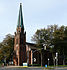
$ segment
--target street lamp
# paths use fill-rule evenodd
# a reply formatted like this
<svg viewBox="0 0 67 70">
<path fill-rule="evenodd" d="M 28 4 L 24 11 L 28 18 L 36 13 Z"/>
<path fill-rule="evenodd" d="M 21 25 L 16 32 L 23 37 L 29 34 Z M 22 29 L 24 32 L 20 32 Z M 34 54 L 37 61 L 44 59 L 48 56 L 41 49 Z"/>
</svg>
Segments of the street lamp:
<svg viewBox="0 0 67 70">
<path fill-rule="evenodd" d="M 48 67 L 49 65 L 49 61 L 50 59 L 48 57 Z"/>
<path fill-rule="evenodd" d="M 56 51 L 56 67 L 58 64 L 58 53 Z"/>
</svg>

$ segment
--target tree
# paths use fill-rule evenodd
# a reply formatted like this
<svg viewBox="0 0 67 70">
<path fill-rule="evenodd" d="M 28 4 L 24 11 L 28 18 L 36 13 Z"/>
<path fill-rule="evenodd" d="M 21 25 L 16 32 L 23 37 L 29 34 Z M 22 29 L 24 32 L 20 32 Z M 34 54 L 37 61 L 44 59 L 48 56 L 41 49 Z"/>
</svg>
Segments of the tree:
<svg viewBox="0 0 67 70">
<path fill-rule="evenodd" d="M 63 57 L 67 57 L 67 50 L 66 52 L 67 46 L 66 48 L 67 44 L 67 27 L 65 26 L 58 27 L 58 25 L 50 25 L 50 27 L 49 25 L 47 29 L 44 28 L 44 29 L 37 30 L 33 37 L 32 38 L 33 41 L 35 41 L 35 43 L 39 46 L 44 43 L 44 44 L 48 44 L 46 46 L 52 49 L 49 50 L 51 50 L 53 54 L 53 59 L 55 56 L 55 54 L 57 51 L 60 56 L 63 55 L 62 57 L 65 56 Z"/>
<path fill-rule="evenodd" d="M 44 29 L 37 30 L 35 34 L 32 38 L 32 41 L 36 41 L 34 42 L 38 45 L 37 46 L 43 47 L 43 44 L 46 44 L 47 48 L 50 44 L 50 39 L 49 41 L 50 37 L 50 31 L 44 28 Z"/>
<path fill-rule="evenodd" d="M 14 40 L 14 36 L 10 34 L 6 35 L 6 36 L 3 41 L 3 42 L 0 43 L 0 60 L 4 62 L 5 59 L 7 63 L 11 60 L 12 60 L 13 52 Z"/>
</svg>

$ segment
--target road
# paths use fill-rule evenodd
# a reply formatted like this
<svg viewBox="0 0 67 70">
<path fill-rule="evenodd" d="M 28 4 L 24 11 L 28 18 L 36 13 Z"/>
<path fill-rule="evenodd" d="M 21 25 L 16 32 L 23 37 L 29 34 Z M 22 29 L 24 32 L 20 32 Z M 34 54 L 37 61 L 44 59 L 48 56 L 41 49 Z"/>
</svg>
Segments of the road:
<svg viewBox="0 0 67 70">
<path fill-rule="evenodd" d="M 0 70 L 45 70 L 42 68 L 0 68 Z"/>
<path fill-rule="evenodd" d="M 57 67 L 53 70 L 67 70 L 67 67 Z"/>
<path fill-rule="evenodd" d="M 44 68 L 38 67 L 40 68 L 36 67 L 30 67 L 26 68 L 18 67 L 0 67 L 0 70 L 67 70 L 67 67 L 58 67 L 54 69 L 46 69 L 43 67 Z"/>
</svg>

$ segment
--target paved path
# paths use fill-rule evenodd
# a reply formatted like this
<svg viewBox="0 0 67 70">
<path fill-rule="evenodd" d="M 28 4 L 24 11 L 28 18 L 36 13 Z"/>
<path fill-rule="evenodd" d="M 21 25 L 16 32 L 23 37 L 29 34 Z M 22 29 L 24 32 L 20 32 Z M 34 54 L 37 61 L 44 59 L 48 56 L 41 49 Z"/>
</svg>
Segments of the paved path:
<svg viewBox="0 0 67 70">
<path fill-rule="evenodd" d="M 53 70 L 67 70 L 67 67 L 57 67 Z"/>
<path fill-rule="evenodd" d="M 57 67 L 54 69 L 46 69 L 43 67 L 29 67 L 25 68 L 21 66 L 9 66 L 5 67 L 1 67 L 0 70 L 67 70 L 67 67 Z"/>
<path fill-rule="evenodd" d="M 0 68 L 0 70 L 45 70 L 42 68 L 14 68 L 16 67 L 12 68 L 8 68 L 2 67 L 4 68 Z"/>
<path fill-rule="evenodd" d="M 42 67 L 28 67 L 16 66 L 9 66 L 5 67 L 1 67 L 0 70 L 44 70 L 44 68 Z"/>
</svg>

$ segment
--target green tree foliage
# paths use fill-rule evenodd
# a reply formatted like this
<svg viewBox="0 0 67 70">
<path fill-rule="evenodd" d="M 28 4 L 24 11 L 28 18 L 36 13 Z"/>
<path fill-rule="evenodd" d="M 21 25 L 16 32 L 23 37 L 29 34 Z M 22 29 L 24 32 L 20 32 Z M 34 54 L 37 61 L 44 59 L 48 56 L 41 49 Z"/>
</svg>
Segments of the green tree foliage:
<svg viewBox="0 0 67 70">
<path fill-rule="evenodd" d="M 46 46 L 51 48 L 52 52 L 56 52 L 54 53 L 58 52 L 60 56 L 61 55 L 67 56 L 67 50 L 66 52 L 67 46 L 67 27 L 65 26 L 58 27 L 58 25 L 51 25 L 46 28 L 38 30 L 36 32 L 32 38 L 32 42 L 33 41 L 37 44 L 38 44 L 39 47 L 42 43 L 42 46 L 44 42 L 44 44 L 48 44 Z"/>
<path fill-rule="evenodd" d="M 47 46 L 50 44 L 50 39 L 49 41 L 50 37 L 50 34 L 48 30 L 44 28 L 45 29 L 37 30 L 35 34 L 32 38 L 32 41 L 36 41 L 34 42 L 38 45 L 36 46 L 41 46 L 42 47 L 45 42 Z"/>
<path fill-rule="evenodd" d="M 0 43 L 0 61 L 4 62 L 5 58 L 7 63 L 8 62 L 11 60 L 12 60 L 13 52 L 14 40 L 14 36 L 10 34 L 6 35 L 6 36 L 3 41 L 3 42 Z"/>
</svg>

